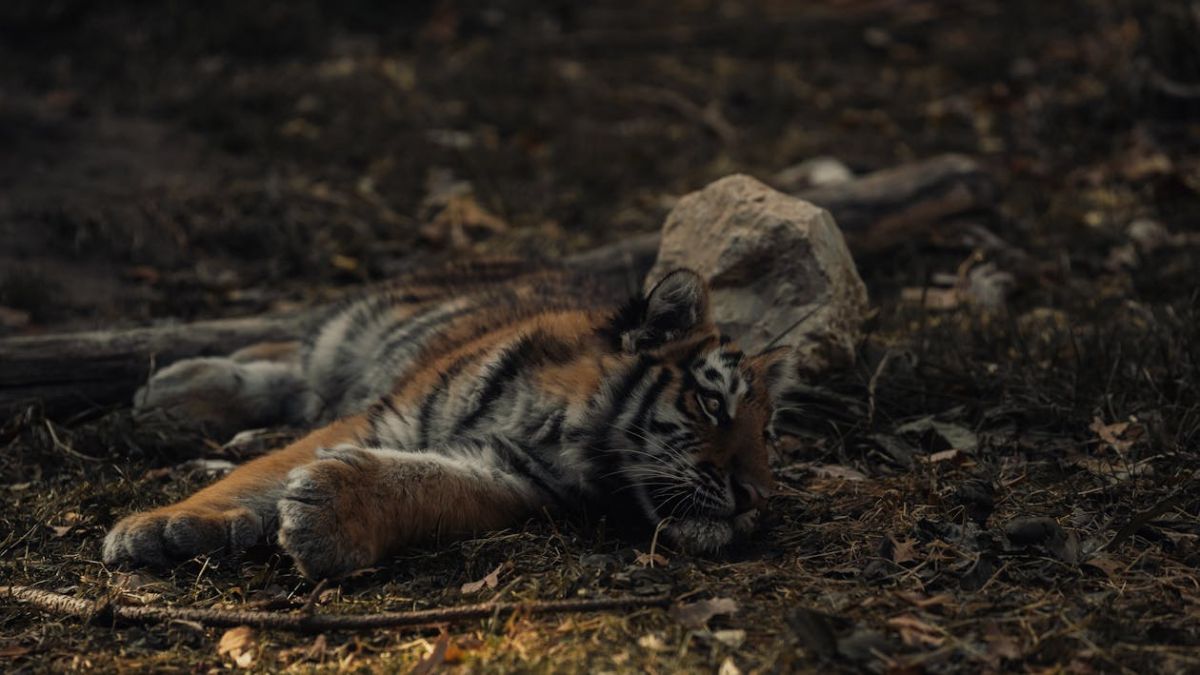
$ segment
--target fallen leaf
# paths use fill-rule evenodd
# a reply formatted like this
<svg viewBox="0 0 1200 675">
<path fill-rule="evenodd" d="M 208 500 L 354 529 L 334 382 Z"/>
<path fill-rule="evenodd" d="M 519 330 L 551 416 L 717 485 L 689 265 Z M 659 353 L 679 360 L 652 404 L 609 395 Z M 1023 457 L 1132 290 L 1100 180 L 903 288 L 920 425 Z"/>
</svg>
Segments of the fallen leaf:
<svg viewBox="0 0 1200 675">
<path fill-rule="evenodd" d="M 948 594 L 940 594 L 932 596 L 926 596 L 920 593 L 912 592 L 900 592 L 896 594 L 919 609 L 929 609 L 954 603 L 954 598 Z"/>
<path fill-rule="evenodd" d="M 1080 455 L 1071 459 L 1072 464 L 1112 483 L 1118 483 L 1131 478 L 1153 476 L 1154 468 L 1151 462 L 1146 460 L 1134 463 L 1117 460 Z"/>
<path fill-rule="evenodd" d="M 12 329 L 19 329 L 28 326 L 31 322 L 32 316 L 29 312 L 8 307 L 0 306 L 0 326 Z"/>
<path fill-rule="evenodd" d="M 1098 417 L 1094 417 L 1089 429 L 1094 432 L 1102 442 L 1122 454 L 1126 453 L 1133 445 L 1140 435 L 1140 428 L 1131 426 L 1131 422 L 1118 422 L 1111 424 L 1106 424 Z M 1123 439 L 1127 432 L 1130 434 L 1131 438 Z"/>
<path fill-rule="evenodd" d="M 638 645 L 651 651 L 660 652 L 670 651 L 670 647 L 665 642 L 658 634 L 651 633 L 643 636 L 638 639 Z"/>
<path fill-rule="evenodd" d="M 742 645 L 746 638 L 746 631 L 739 629 L 727 629 L 723 630 L 713 631 L 711 635 L 714 640 L 723 644 L 732 649 L 736 649 Z"/>
<path fill-rule="evenodd" d="M 450 635 L 443 629 L 427 656 L 420 660 L 411 672 L 414 675 L 426 675 L 433 672 L 439 666 L 445 663 L 445 657 L 450 645 Z"/>
<path fill-rule="evenodd" d="M 358 270 L 359 266 L 359 262 L 354 258 L 340 254 L 334 254 L 330 260 L 331 265 L 337 269 L 348 272 L 353 272 Z"/>
<path fill-rule="evenodd" d="M 669 563 L 669 559 L 657 553 L 644 553 L 636 550 L 637 555 L 634 562 L 638 565 L 645 567 L 666 567 Z"/>
<path fill-rule="evenodd" d="M 903 304 L 920 306 L 933 311 L 948 311 L 956 308 L 962 303 L 958 289 L 948 288 L 918 287 L 906 287 L 901 290 L 900 300 Z"/>
<path fill-rule="evenodd" d="M 0 659 L 15 659 L 30 653 L 33 649 L 23 646 L 15 645 L 12 646 L 0 648 Z"/>
<path fill-rule="evenodd" d="M 892 541 L 893 545 L 892 550 L 892 562 L 899 563 L 910 562 L 917 559 L 915 548 L 917 543 L 915 539 L 910 538 L 898 541 L 893 538 Z"/>
<path fill-rule="evenodd" d="M 742 671 L 738 667 L 731 657 L 727 657 L 722 663 L 718 671 L 718 675 L 741 675 Z"/>
<path fill-rule="evenodd" d="M 929 463 L 934 463 L 952 460 L 958 458 L 961 453 L 959 449 L 951 449 L 947 450 L 936 452 L 928 456 L 927 461 Z"/>
<path fill-rule="evenodd" d="M 255 631 L 249 626 L 240 626 L 227 630 L 222 636 L 218 645 L 218 654 L 223 656 L 227 655 L 240 668 L 248 668 L 252 666 L 256 657 L 257 648 L 256 635 Z"/>
<path fill-rule="evenodd" d="M 988 654 L 997 661 L 1002 660 L 1018 660 L 1022 655 L 1018 641 L 1011 636 L 1001 631 L 994 623 L 987 628 L 983 637 L 988 646 Z"/>
<path fill-rule="evenodd" d="M 305 655 L 305 659 L 311 661 L 323 661 L 327 648 L 327 638 L 323 633 L 316 637 L 311 645 L 307 649 Z"/>
<path fill-rule="evenodd" d="M 1089 566 L 1099 570 L 1105 574 L 1111 580 L 1117 580 L 1125 570 L 1127 565 L 1106 554 L 1101 553 L 1093 556 L 1082 563 L 1085 566 Z"/>
<path fill-rule="evenodd" d="M 468 187 L 455 186 L 452 188 L 463 191 L 455 194 L 440 195 L 426 201 L 426 210 L 437 212 L 427 219 L 427 225 L 421 228 L 421 235 L 427 240 L 440 245 L 449 245 L 455 248 L 464 248 L 470 245 L 473 237 L 501 233 L 509 229 L 509 224 L 480 205 Z"/>
<path fill-rule="evenodd" d="M 910 646 L 924 646 L 937 647 L 945 643 L 945 637 L 939 629 L 912 615 L 902 615 L 887 620 L 887 625 L 897 630 L 903 642 Z"/>
<path fill-rule="evenodd" d="M 670 611 L 671 615 L 681 624 L 688 628 L 699 630 L 704 628 L 709 620 L 716 615 L 737 613 L 738 609 L 737 603 L 732 598 L 714 598 L 691 603 L 673 606 Z"/>
<path fill-rule="evenodd" d="M 863 481 L 867 480 L 867 476 L 861 472 L 851 468 L 839 465 L 816 465 L 810 468 L 815 476 L 829 478 L 838 478 L 851 481 Z"/>
<path fill-rule="evenodd" d="M 498 586 L 500 573 L 508 566 L 508 563 L 500 563 L 495 569 L 480 580 L 463 584 L 460 591 L 465 594 L 477 593 L 485 588 L 492 589 Z"/>
<path fill-rule="evenodd" d="M 944 449 L 955 449 L 967 453 L 973 453 L 978 447 L 979 443 L 976 434 L 962 426 L 955 424 L 936 420 L 931 417 L 925 417 L 897 427 L 894 433 L 901 434 L 916 434 L 928 439 L 930 433 L 941 439 L 945 445 Z"/>
</svg>

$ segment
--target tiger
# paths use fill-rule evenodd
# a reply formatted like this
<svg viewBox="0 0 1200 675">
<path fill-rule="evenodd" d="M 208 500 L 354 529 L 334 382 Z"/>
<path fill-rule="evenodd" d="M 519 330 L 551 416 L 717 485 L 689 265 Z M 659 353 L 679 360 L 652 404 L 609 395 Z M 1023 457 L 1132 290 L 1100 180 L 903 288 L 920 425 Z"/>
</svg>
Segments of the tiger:
<svg viewBox="0 0 1200 675">
<path fill-rule="evenodd" d="M 155 372 L 134 398 L 137 410 L 162 410 L 231 431 L 287 424 L 312 430 L 294 442 L 241 465 L 223 478 L 176 503 L 123 517 L 103 538 L 102 560 L 112 566 L 165 566 L 201 555 L 235 553 L 261 543 L 277 544 L 310 580 L 339 578 L 382 561 L 407 547 L 521 526 L 530 517 L 551 509 L 594 511 L 662 537 L 681 552 L 715 554 L 754 532 L 775 486 L 769 463 L 776 414 L 799 373 L 793 349 L 779 348 L 748 356 L 714 322 L 709 286 L 698 272 L 680 268 L 621 303 L 558 275 L 532 273 L 501 283 L 482 272 L 459 284 L 387 286 L 336 307 L 304 340 L 257 344 L 226 356 L 185 359 Z"/>
</svg>

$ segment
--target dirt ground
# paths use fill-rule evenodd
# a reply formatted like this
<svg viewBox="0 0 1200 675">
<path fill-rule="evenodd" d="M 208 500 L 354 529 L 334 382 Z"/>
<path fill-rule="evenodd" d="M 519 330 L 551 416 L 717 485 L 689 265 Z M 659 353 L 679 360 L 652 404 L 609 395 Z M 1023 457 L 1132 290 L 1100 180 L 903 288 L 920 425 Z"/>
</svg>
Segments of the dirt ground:
<svg viewBox="0 0 1200 675">
<path fill-rule="evenodd" d="M 0 6 L 0 336 L 293 310 L 428 262 L 499 253 L 551 258 L 658 228 L 676 197 L 736 170 L 770 180 L 812 156 L 835 156 L 858 174 L 949 151 L 975 156 L 999 181 L 997 205 L 857 258 L 877 311 L 857 366 L 815 383 L 805 417 L 783 447 L 769 528 L 757 542 L 720 558 L 695 558 L 613 536 L 604 524 L 576 524 L 548 514 L 513 532 L 420 549 L 319 594 L 320 612 L 347 613 L 446 606 L 465 602 L 669 593 L 681 603 L 730 598 L 738 608 L 691 624 L 664 610 L 506 618 L 451 624 L 444 666 L 471 670 L 561 672 L 1200 672 L 1200 172 L 1200 9 L 1179 0 L 703 2 L 228 2 L 15 2 Z M 165 573 L 111 571 L 98 561 L 101 536 L 123 514 L 180 497 L 211 479 L 214 462 L 244 456 L 194 429 L 118 409 L 47 418 L 36 406 L 0 424 L 0 579 L 90 599 L 200 607 L 291 608 L 313 590 L 277 552 L 265 548 L 239 560 L 198 559 Z M 218 653 L 223 631 L 191 623 L 117 628 L 55 617 L 0 599 L 0 671 L 205 671 L 242 665 L 261 671 L 410 670 L 439 640 L 437 628 L 306 635 L 261 631 L 242 649 Z M 981 290 L 969 282 L 985 266 L 1008 277 Z M 497 585 L 471 593 L 462 588 L 498 569 Z"/>
</svg>

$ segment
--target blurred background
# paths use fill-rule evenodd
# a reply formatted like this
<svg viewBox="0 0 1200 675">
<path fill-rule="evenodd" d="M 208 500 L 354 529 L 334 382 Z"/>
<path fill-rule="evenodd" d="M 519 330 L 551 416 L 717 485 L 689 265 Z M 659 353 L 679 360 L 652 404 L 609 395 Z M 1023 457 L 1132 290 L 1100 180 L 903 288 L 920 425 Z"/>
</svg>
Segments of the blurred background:
<svg viewBox="0 0 1200 675">
<path fill-rule="evenodd" d="M 349 1 L 95 2 L 10 0 L 0 5 L 0 333 L 127 325 L 162 317 L 196 318 L 286 309 L 430 260 L 473 253 L 555 256 L 656 229 L 677 197 L 729 172 L 746 172 L 775 185 L 796 179 L 785 170 L 812 157 L 829 156 L 859 174 L 953 150 L 979 158 L 1000 182 L 998 205 L 957 225 L 983 228 L 1022 255 L 1014 297 L 1028 307 L 1187 297 L 1195 290 L 1200 180 L 1200 8 L 1180 0 L 715 2 Z M 979 241 L 960 241 L 953 226 L 858 258 L 874 298 L 882 303 L 955 268 Z"/>
</svg>

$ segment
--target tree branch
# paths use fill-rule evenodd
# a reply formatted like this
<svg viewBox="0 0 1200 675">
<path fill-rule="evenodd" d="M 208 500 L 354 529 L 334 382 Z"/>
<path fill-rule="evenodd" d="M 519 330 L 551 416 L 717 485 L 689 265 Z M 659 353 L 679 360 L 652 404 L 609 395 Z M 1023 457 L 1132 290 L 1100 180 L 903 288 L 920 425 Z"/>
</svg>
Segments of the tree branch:
<svg viewBox="0 0 1200 675">
<path fill-rule="evenodd" d="M 99 624 L 153 624 L 179 620 L 195 622 L 212 627 L 250 626 L 255 628 L 301 632 L 320 632 L 334 630 L 356 630 L 413 626 L 484 619 L 494 616 L 523 612 L 533 615 L 544 614 L 591 612 L 667 606 L 671 602 L 667 595 L 543 601 L 482 603 L 424 610 L 345 615 L 307 613 L 303 611 L 292 613 L 150 606 L 125 606 L 104 602 L 96 603 L 49 591 L 23 586 L 2 586 L 0 596 L 53 614 L 77 617 Z"/>
</svg>

